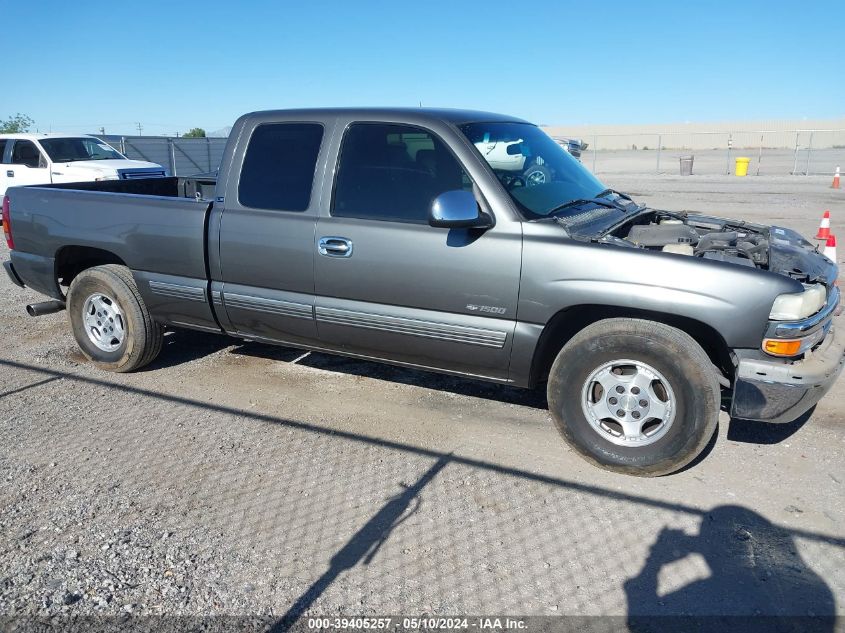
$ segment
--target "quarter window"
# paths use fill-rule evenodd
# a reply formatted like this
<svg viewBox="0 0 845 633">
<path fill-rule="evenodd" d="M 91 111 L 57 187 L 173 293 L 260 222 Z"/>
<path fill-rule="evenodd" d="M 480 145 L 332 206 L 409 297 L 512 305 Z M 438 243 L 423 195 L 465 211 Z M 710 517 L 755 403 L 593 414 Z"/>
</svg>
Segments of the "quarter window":
<svg viewBox="0 0 845 633">
<path fill-rule="evenodd" d="M 252 134 L 244 159 L 238 189 L 238 197 L 241 204 L 253 208 L 289 211 L 304 211 L 309 207 L 316 165 L 323 134 L 323 126 L 315 123 L 280 123 L 258 125 Z"/>
<path fill-rule="evenodd" d="M 350 126 L 346 132 L 341 151 L 332 212 L 333 216 L 417 223 L 427 223 L 430 206 L 435 197 L 446 191 L 471 188 L 471 181 L 444 143 L 424 130 L 410 126 L 387 124 L 358 123 Z"/>
</svg>

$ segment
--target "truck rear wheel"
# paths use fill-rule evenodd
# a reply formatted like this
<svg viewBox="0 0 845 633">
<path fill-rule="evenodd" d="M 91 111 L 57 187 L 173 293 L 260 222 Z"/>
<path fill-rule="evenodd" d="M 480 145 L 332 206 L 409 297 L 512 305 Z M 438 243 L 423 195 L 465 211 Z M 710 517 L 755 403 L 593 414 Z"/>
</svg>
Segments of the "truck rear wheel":
<svg viewBox="0 0 845 633">
<path fill-rule="evenodd" d="M 129 372 L 144 366 L 156 358 L 161 349 L 163 341 L 163 327 L 151 318 L 129 270 L 123 266 L 110 264 L 86 269 L 73 279 L 68 292 L 67 309 L 74 336 L 83 354 L 101 369 L 116 372 Z"/>
<path fill-rule="evenodd" d="M 548 403 L 556 426 L 567 442 L 587 460 L 607 470 L 641 476 L 657 476 L 677 471 L 696 457 L 712 437 L 718 422 L 720 391 L 714 368 L 705 352 L 688 334 L 664 324 L 638 319 L 616 318 L 596 322 L 575 335 L 560 351 L 551 369 L 548 384 Z"/>
</svg>

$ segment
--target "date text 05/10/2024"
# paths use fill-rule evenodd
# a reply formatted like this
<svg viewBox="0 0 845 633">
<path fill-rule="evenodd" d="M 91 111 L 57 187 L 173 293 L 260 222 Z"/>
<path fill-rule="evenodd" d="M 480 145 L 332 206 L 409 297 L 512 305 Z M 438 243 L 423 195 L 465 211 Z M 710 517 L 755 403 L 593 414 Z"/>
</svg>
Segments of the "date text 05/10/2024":
<svg viewBox="0 0 845 633">
<path fill-rule="evenodd" d="M 464 629 L 493 630 L 522 630 L 526 628 L 526 622 L 520 619 L 492 617 L 479 617 L 475 618 L 459 617 L 404 617 L 400 619 L 391 617 L 345 617 L 323 618 L 317 617 L 307 619 L 307 628 L 312 629 L 369 630 L 389 630 L 393 629 L 410 630 L 447 630 Z"/>
</svg>

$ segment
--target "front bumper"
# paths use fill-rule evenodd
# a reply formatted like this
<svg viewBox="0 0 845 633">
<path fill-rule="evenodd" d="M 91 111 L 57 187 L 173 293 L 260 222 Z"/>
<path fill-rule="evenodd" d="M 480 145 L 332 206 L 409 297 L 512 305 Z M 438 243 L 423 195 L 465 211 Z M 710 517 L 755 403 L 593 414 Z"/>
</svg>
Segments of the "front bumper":
<svg viewBox="0 0 845 633">
<path fill-rule="evenodd" d="M 804 359 L 791 364 L 778 361 L 746 358 L 741 360 L 737 369 L 731 412 L 732 418 L 779 423 L 792 422 L 816 404 L 829 390 L 845 366 L 845 329 L 841 330 L 832 327 L 819 347 L 805 355 Z"/>
</svg>

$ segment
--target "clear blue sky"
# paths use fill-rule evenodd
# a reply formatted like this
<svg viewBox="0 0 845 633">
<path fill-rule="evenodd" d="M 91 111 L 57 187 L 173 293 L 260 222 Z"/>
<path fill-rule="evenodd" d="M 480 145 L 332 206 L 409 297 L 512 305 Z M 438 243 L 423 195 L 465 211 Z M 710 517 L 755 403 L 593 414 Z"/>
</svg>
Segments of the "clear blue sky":
<svg viewBox="0 0 845 633">
<path fill-rule="evenodd" d="M 146 0 L 139 2 L 1 0 L 3 80 L 0 89 L 0 119 L 19 111 L 33 117 L 41 130 L 93 131 L 104 125 L 107 133 L 131 133 L 140 121 L 146 134 L 176 133 L 197 125 L 210 131 L 228 126 L 240 113 L 257 109 L 341 105 L 423 105 L 473 108 L 504 112 L 547 124 L 636 123 L 786 118 L 827 118 L 845 115 L 845 5 L 831 1 L 737 0 L 733 2 L 641 1 L 526 2 L 518 0 L 390 2 L 283 2 Z"/>
</svg>

